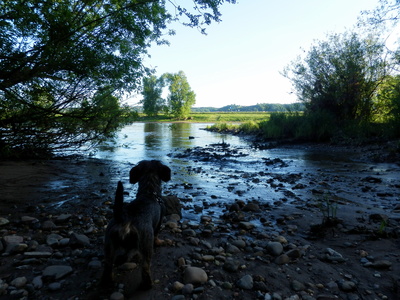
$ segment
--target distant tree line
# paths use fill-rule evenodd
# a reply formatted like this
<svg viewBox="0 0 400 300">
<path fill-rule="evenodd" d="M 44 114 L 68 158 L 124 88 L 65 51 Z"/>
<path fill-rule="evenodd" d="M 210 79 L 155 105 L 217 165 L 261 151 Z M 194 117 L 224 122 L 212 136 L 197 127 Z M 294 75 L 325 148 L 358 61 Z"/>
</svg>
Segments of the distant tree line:
<svg viewBox="0 0 400 300">
<path fill-rule="evenodd" d="M 231 105 L 227 105 L 219 108 L 213 107 L 193 107 L 192 110 L 194 112 L 278 112 L 299 111 L 303 111 L 305 106 L 301 103 L 283 104 L 275 104 L 261 103 L 254 105 L 248 106 L 234 105 L 236 104 Z"/>
</svg>

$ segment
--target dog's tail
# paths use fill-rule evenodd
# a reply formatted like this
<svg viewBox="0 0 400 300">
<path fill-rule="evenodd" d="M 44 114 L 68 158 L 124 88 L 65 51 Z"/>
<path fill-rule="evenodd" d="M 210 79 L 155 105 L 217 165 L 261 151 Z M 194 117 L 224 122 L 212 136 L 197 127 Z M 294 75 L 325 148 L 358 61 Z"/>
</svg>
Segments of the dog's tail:
<svg viewBox="0 0 400 300">
<path fill-rule="evenodd" d="M 119 181 L 117 187 L 115 197 L 115 201 L 113 211 L 114 219 L 116 223 L 122 223 L 123 221 L 123 206 L 124 196 L 123 194 L 124 190 L 123 185 L 121 181 Z"/>
</svg>

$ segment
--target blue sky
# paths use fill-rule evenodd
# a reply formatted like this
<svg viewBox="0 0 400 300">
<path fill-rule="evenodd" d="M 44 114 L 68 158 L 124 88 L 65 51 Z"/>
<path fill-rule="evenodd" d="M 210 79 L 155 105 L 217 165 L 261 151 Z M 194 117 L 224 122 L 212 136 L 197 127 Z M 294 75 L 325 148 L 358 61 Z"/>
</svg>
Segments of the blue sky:
<svg viewBox="0 0 400 300">
<path fill-rule="evenodd" d="M 379 0 L 282 0 L 278 1 L 268 0 L 239 0 L 236 5 L 226 4 L 221 7 L 222 22 L 213 24 L 207 28 L 207 35 L 203 35 L 195 29 L 187 28 L 179 24 L 173 24 L 177 34 L 168 38 L 171 45 L 153 46 L 149 51 L 151 58 L 146 59 L 146 65 L 156 68 L 158 76 L 166 72 L 175 73 L 181 70 L 185 73 L 192 89 L 196 94 L 196 107 L 220 107 L 231 104 L 244 105 L 253 105 L 259 103 L 292 103 L 296 101 L 295 95 L 291 93 L 291 82 L 279 73 L 304 50 L 307 52 L 314 40 L 324 40 L 327 33 L 340 33 L 354 26 L 361 11 L 375 8 Z M 140 98 L 132 101 L 137 102 Z"/>
</svg>

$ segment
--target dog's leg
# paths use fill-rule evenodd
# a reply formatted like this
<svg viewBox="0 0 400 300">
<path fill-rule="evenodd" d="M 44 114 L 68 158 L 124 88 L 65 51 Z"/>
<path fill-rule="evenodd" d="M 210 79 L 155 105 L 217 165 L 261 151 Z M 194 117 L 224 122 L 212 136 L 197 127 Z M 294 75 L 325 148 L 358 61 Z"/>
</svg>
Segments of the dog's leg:
<svg viewBox="0 0 400 300">
<path fill-rule="evenodd" d="M 100 285 L 103 286 L 109 286 L 111 285 L 113 280 L 112 275 L 112 266 L 113 268 L 112 258 L 111 251 L 112 253 L 111 247 L 109 243 L 106 243 L 105 246 L 104 250 L 105 254 L 105 260 L 103 273 L 100 281 Z"/>
<path fill-rule="evenodd" d="M 151 265 L 151 260 L 153 253 L 153 247 L 154 235 L 152 231 L 146 233 L 141 237 L 145 237 L 146 238 L 142 239 L 143 243 L 141 245 L 141 251 L 143 255 L 142 264 L 142 281 L 140 287 L 140 289 L 145 290 L 149 290 L 152 286 L 151 269 L 150 271 Z"/>
</svg>

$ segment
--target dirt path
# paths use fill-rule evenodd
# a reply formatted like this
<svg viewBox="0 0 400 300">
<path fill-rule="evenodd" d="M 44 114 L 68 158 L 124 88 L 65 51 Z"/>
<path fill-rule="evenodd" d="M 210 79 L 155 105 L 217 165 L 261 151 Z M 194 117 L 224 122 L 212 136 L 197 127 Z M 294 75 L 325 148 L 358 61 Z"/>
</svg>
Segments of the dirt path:
<svg viewBox="0 0 400 300">
<path fill-rule="evenodd" d="M 263 183 L 270 189 L 286 195 L 269 202 L 258 201 L 229 189 L 226 193 L 233 200 L 225 206 L 212 198 L 211 194 L 192 186 L 193 194 L 201 192 L 205 202 L 194 203 L 189 199 L 182 199 L 184 210 L 197 212 L 199 221 L 185 219 L 167 222 L 160 237 L 172 240 L 173 245 L 156 248 L 152 268 L 154 287 L 150 291 L 129 293 L 133 284 L 124 279 L 110 291 L 98 290 L 97 284 L 102 268 L 102 248 L 104 228 L 109 218 L 115 183 L 110 181 L 110 174 L 122 174 L 129 166 L 115 166 L 108 161 L 70 159 L 60 160 L 17 162 L 0 162 L 0 238 L 0 299 L 111 299 L 120 299 L 125 292 L 125 299 L 369 299 L 400 299 L 400 185 L 398 181 L 384 177 L 391 171 L 386 169 L 385 174 L 377 172 L 372 176 L 362 171 L 354 176 L 339 176 L 327 173 L 321 174 L 302 172 L 300 176 L 284 176 L 269 172 L 258 173 L 256 179 L 252 174 L 240 173 L 240 180 L 247 182 L 249 186 Z M 320 226 L 325 213 L 337 221 L 325 227 Z M 178 183 L 169 188 L 168 193 L 173 194 L 184 187 Z M 137 270 L 124 273 L 125 278 L 132 278 Z M 221 216 L 213 215 L 212 211 L 217 209 L 223 212 Z M 327 189 L 331 192 L 328 200 L 324 194 Z M 186 272 L 194 272 L 191 277 Z"/>
</svg>

